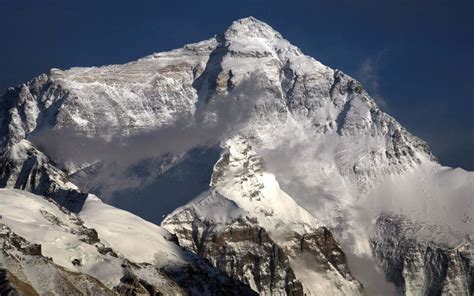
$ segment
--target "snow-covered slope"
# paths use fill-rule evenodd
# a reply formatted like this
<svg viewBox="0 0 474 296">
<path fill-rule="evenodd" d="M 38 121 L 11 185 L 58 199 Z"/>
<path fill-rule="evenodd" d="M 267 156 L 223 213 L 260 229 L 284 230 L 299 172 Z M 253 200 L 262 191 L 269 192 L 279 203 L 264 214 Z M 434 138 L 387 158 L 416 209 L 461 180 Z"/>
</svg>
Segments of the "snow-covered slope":
<svg viewBox="0 0 474 296">
<path fill-rule="evenodd" d="M 156 293 L 171 295 L 199 295 L 227 293 L 237 295 L 253 294 L 248 288 L 227 277 L 193 254 L 185 251 L 173 242 L 170 234 L 163 229 L 131 214 L 104 204 L 96 197 L 91 195 L 87 200 L 83 211 L 79 216 L 68 211 L 52 201 L 23 191 L 2 189 L 0 193 L 2 236 L 2 265 L 18 278 L 32 287 L 39 294 L 55 293 L 65 296 L 71 284 L 78 295 L 87 294 L 90 290 L 93 295 L 118 294 L 128 295 L 133 292 L 146 295 Z"/>
<path fill-rule="evenodd" d="M 197 256 L 184 250 L 175 243 L 175 237 L 162 228 L 130 213 L 105 204 L 95 196 L 90 195 L 80 213 L 80 217 L 84 220 L 87 226 L 96 229 L 104 244 L 112 246 L 117 253 L 134 262 L 143 264 L 148 267 L 151 265 L 160 268 L 160 271 L 182 288 L 187 293 L 194 295 L 217 295 L 221 294 L 232 295 L 255 295 L 250 289 L 239 282 L 231 279 L 218 270 L 211 267 L 208 263 Z M 136 270 L 137 276 L 152 284 L 156 279 L 157 274 L 150 274 L 143 270 Z M 161 293 L 170 293 L 174 292 L 165 286 L 160 289 Z"/>
<path fill-rule="evenodd" d="M 0 293 L 7 295 L 13 294 L 6 294 L 8 290 L 18 291 L 26 295 L 117 295 L 96 279 L 86 274 L 74 272 L 66 269 L 59 265 L 55 264 L 51 258 L 45 257 L 42 253 L 41 245 L 31 243 L 22 237 L 15 234 L 9 227 L 0 222 L 0 244 L 2 251 L 0 254 L 0 266 L 7 269 L 7 278 L 10 288 L 4 289 L 3 281 L 0 289 Z"/>
<path fill-rule="evenodd" d="M 193 176 L 168 173 L 178 166 L 186 153 L 199 146 L 214 146 L 240 135 L 251 146 L 255 154 L 264 164 L 263 184 L 270 181 L 278 185 L 285 194 L 268 193 L 261 187 L 251 194 L 272 196 L 286 200 L 283 204 L 297 209 L 295 216 L 316 220 L 330 229 L 348 256 L 349 266 L 362 259 L 373 264 L 371 274 L 353 268 L 353 275 L 362 281 L 367 292 L 376 294 L 381 277 L 375 270 L 371 237 L 391 228 L 374 222 L 381 213 L 394 214 L 424 227 L 418 241 L 448 240 L 449 244 L 442 244 L 443 248 L 454 248 L 458 243 L 472 246 L 474 173 L 439 165 L 425 142 L 412 135 L 393 118 L 379 109 L 375 102 L 356 80 L 305 55 L 268 25 L 251 17 L 235 21 L 225 32 L 205 41 L 164 53 L 157 53 L 128 64 L 64 70 L 55 69 L 7 92 L 0 100 L 1 149 L 4 159 L 1 170 L 5 186 L 26 189 L 56 198 L 51 190 L 35 191 L 37 176 L 53 176 L 51 169 L 38 175 L 31 167 L 28 154 L 11 154 L 18 147 L 25 147 L 25 138 L 54 161 L 53 167 L 62 169 L 73 176 L 80 188 L 110 193 L 107 197 L 110 202 L 119 197 L 128 201 L 116 203 L 126 207 L 140 200 L 140 208 L 159 208 L 163 200 L 183 200 L 192 197 L 166 188 L 180 188 L 199 195 L 198 190 L 210 189 L 194 202 L 210 200 L 218 204 L 232 196 L 241 176 L 229 169 L 229 178 L 217 184 L 208 179 L 209 186 L 195 186 L 196 190 L 186 190 L 183 180 L 208 178 L 213 158 L 208 158 L 206 163 L 191 160 Z M 263 209 L 259 212 L 252 212 L 259 224 L 253 226 L 268 230 L 270 240 L 280 245 L 271 226 L 279 221 L 297 228 L 303 225 L 288 213 L 265 216 L 267 208 L 279 213 L 273 201 L 239 198 L 235 210 L 223 213 L 220 219 L 229 223 L 237 216 L 251 208 Z M 152 183 L 163 196 L 154 196 L 147 185 Z M 227 149 L 239 151 L 240 143 L 231 141 Z M 253 160 L 253 154 L 245 154 L 245 163 Z M 143 176 L 164 180 L 156 183 Z M 149 198 L 137 200 L 145 191 Z M 461 294 L 465 292 L 465 285 L 456 290 Z M 376 257 L 384 268 L 384 258 Z M 210 219 L 206 211 L 201 218 Z M 232 203 L 223 206 L 232 210 Z"/>
</svg>

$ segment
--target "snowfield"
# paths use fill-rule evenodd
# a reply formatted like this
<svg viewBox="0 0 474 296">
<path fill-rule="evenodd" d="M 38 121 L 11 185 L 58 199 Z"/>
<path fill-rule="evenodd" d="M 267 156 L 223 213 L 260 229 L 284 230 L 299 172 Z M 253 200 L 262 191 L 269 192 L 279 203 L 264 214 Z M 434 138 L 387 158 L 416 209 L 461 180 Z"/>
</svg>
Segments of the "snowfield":
<svg viewBox="0 0 474 296">
<path fill-rule="evenodd" d="M 2 217 L 0 223 L 8 226 L 12 231 L 33 243 L 40 244 L 44 256 L 53 258 L 54 263 L 74 271 L 88 274 L 100 280 L 110 287 L 119 283 L 122 276 L 122 260 L 109 256 L 102 256 L 94 245 L 85 242 L 81 234 L 82 221 L 75 215 L 64 211 L 57 205 L 39 196 L 24 191 L 5 189 L 0 189 L 0 200 L 1 204 L 0 213 Z M 72 263 L 74 259 L 80 260 L 82 266 L 77 266 Z"/>
<path fill-rule="evenodd" d="M 79 215 L 83 220 L 86 226 L 96 229 L 102 241 L 124 256 L 137 263 L 146 262 L 159 266 L 176 263 L 183 263 L 185 256 L 183 250 L 165 238 L 170 238 L 171 234 L 162 228 L 126 211 L 118 209 L 104 203 L 94 195 L 89 195 Z"/>
</svg>

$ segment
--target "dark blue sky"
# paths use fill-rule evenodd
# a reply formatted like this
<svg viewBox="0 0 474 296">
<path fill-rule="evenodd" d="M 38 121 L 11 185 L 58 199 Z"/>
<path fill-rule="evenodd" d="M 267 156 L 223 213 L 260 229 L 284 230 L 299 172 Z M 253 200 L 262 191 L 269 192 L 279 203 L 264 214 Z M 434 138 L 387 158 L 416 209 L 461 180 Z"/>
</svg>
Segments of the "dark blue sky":
<svg viewBox="0 0 474 296">
<path fill-rule="evenodd" d="M 4 92 L 7 87 L 22 83 L 53 67 L 65 69 L 74 66 L 88 66 L 127 62 L 155 52 L 176 48 L 185 44 L 202 40 L 224 31 L 234 19 L 252 15 L 268 23 L 305 52 L 327 65 L 341 70 L 361 80 L 372 95 L 381 102 L 382 107 L 402 123 L 408 130 L 428 141 L 443 164 L 474 170 L 474 74 L 474 1 L 403 0 L 353 1 L 258 1 L 138 1 L 0 0 L 0 93 Z"/>
</svg>

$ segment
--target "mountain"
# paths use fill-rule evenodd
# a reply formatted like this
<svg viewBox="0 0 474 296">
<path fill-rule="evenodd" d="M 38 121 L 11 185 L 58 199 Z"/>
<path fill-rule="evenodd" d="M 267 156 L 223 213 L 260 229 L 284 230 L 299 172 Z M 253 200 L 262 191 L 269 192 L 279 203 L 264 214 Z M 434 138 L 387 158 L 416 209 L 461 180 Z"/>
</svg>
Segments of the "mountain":
<svg viewBox="0 0 474 296">
<path fill-rule="evenodd" d="M 234 22 L 225 32 L 210 39 L 168 52 L 156 53 L 128 64 L 64 70 L 54 69 L 20 86 L 8 89 L 0 101 L 0 150 L 2 154 L 0 181 L 3 187 L 27 190 L 45 197 L 80 218 L 131 265 L 145 263 L 147 267 L 139 266 L 132 272 L 138 279 L 151 284 L 146 273 L 158 269 L 154 276 L 161 279 L 163 271 L 170 285 L 178 286 L 187 293 L 204 292 L 202 276 L 213 279 L 211 292 L 252 289 L 260 294 L 319 295 L 399 294 L 412 295 L 469 295 L 473 293 L 472 217 L 473 213 L 474 173 L 445 167 L 438 163 L 425 142 L 410 133 L 393 118 L 381 110 L 359 82 L 340 71 L 332 69 L 305 55 L 268 25 L 250 16 Z M 185 280 L 171 276 L 161 264 L 153 260 L 154 256 L 175 257 L 193 257 L 184 261 L 199 272 L 180 272 L 189 278 Z M 95 278 L 107 288 L 117 291 L 118 281 L 110 282 L 53 257 L 54 264 Z M 48 244 L 17 228 L 7 225 L 17 236 L 42 246 Z M 88 193 L 96 194 L 108 203 L 132 212 L 162 227 L 157 226 L 101 202 Z M 150 243 L 148 236 L 135 235 L 151 227 L 155 242 L 173 238 L 176 242 Z M 120 233 L 128 222 L 123 215 L 138 223 L 125 233 Z"/>
</svg>

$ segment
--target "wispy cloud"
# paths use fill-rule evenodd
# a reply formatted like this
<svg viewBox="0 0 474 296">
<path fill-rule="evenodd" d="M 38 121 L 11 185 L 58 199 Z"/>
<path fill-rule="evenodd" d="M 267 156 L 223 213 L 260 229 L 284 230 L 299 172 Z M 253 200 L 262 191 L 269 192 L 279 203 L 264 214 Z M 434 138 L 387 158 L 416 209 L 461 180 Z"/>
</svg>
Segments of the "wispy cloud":
<svg viewBox="0 0 474 296">
<path fill-rule="evenodd" d="M 267 101 L 273 100 L 272 94 L 267 92 L 259 76 L 255 75 L 237 85 L 229 94 L 215 95 L 208 103 L 200 102 L 194 117 L 178 117 L 175 122 L 159 128 L 130 135 L 115 135 L 110 138 L 94 137 L 89 137 L 73 129 L 51 130 L 44 130 L 28 138 L 63 169 L 70 173 L 85 165 L 91 165 L 87 171 L 92 172 L 93 177 L 88 176 L 84 177 L 88 188 L 99 189 L 95 193 L 100 193 L 101 197 L 107 199 L 116 191 L 140 187 L 148 180 L 143 174 L 154 177 L 153 173 L 161 164 L 162 157 L 169 156 L 180 156 L 194 148 L 199 148 L 213 147 L 225 138 L 230 137 L 244 128 L 259 105 L 265 106 Z M 136 178 L 137 168 L 143 173 Z"/>
<path fill-rule="evenodd" d="M 379 70 L 379 66 L 385 52 L 383 50 L 378 52 L 375 56 L 370 56 L 364 59 L 361 63 L 358 71 L 356 75 L 377 103 L 382 109 L 387 110 L 388 108 L 388 104 L 386 99 L 381 93 L 380 89 Z"/>
</svg>

